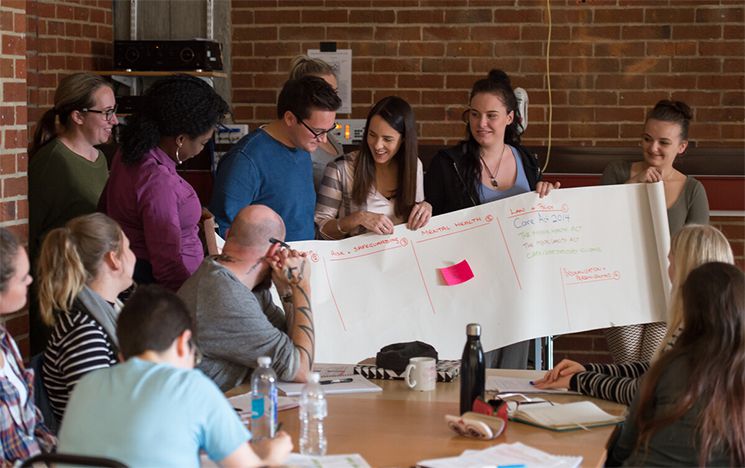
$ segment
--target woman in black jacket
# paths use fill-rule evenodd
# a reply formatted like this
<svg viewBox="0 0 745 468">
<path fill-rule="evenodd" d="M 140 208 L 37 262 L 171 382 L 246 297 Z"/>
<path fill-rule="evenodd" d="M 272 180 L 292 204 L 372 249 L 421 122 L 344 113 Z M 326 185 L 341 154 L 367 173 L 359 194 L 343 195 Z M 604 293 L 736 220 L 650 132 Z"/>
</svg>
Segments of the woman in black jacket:
<svg viewBox="0 0 745 468">
<path fill-rule="evenodd" d="M 438 215 L 536 190 L 541 198 L 560 185 L 541 181 L 541 174 L 536 158 L 520 145 L 521 119 L 517 105 L 517 99 L 507 74 L 501 70 L 491 70 L 486 78 L 477 81 L 471 90 L 468 109 L 464 113 L 467 131 L 467 138 L 455 146 L 441 151 L 435 155 L 425 175 L 425 198 L 432 206 L 432 215 Z M 527 368 L 529 342 L 525 341 L 485 354 L 487 367 L 510 368 Z"/>
</svg>

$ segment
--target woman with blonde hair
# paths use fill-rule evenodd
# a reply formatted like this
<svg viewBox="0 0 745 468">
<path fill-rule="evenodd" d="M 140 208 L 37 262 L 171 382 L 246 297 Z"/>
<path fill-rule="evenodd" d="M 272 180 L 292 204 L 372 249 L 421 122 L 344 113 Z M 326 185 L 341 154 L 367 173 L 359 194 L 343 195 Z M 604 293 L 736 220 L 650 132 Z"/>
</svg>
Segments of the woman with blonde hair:
<svg viewBox="0 0 745 468">
<path fill-rule="evenodd" d="M 715 261 L 733 264 L 735 259 L 727 238 L 717 229 L 708 225 L 687 225 L 680 229 L 671 242 L 668 271 L 672 285 L 671 299 L 667 322 L 668 331 L 657 352 L 658 356 L 671 348 L 684 326 L 683 320 L 681 286 L 691 271 L 702 264 Z M 636 361 L 618 364 L 606 364 L 594 363 L 583 365 L 568 359 L 564 359 L 534 384 L 540 389 L 567 388 L 591 396 L 629 405 L 639 389 L 640 379 L 650 367 L 650 361 Z"/>
<path fill-rule="evenodd" d="M 64 227 L 52 230 L 46 237 L 42 246 L 38 267 L 39 301 L 42 318 L 53 330 L 45 351 L 42 378 L 49 397 L 51 409 L 59 421 L 62 417 L 71 391 L 83 375 L 96 369 L 109 367 L 117 363 L 118 349 L 116 334 L 116 319 L 121 306 L 117 299 L 117 295 L 131 286 L 135 259 L 126 236 L 116 222 L 100 212 L 72 219 Z"/>
<path fill-rule="evenodd" d="M 49 451 L 57 442 L 45 426 L 40 412 L 34 403 L 33 371 L 25 368 L 18 347 L 4 325 L 0 324 L 0 402 L 0 455 L 3 465 L 26 459 L 37 454 L 42 450 Z M 14 235 L 5 228 L 0 227 L 0 315 L 8 315 L 20 310 L 26 303 L 28 285 L 31 281 L 29 261 L 25 251 Z"/>
<path fill-rule="evenodd" d="M 99 76 L 87 73 L 76 73 L 62 78 L 55 92 L 54 106 L 43 114 L 36 126 L 34 137 L 29 149 L 28 186 L 29 214 L 29 250 L 32 266 L 36 264 L 43 237 L 49 230 L 62 226 L 72 218 L 96 211 L 98 200 L 108 178 L 108 168 L 105 156 L 95 146 L 105 143 L 110 139 L 113 127 L 118 124 L 116 113 L 117 106 L 111 84 Z M 40 352 L 45 345 L 48 332 L 43 326 L 33 300 L 30 314 L 32 355 Z"/>
<path fill-rule="evenodd" d="M 292 61 L 290 67 L 289 79 L 297 79 L 307 76 L 315 76 L 321 78 L 331 85 L 334 90 L 337 90 L 338 83 L 335 71 L 332 66 L 320 59 L 316 58 L 312 58 L 306 55 L 301 55 L 295 57 Z M 314 186 L 317 193 L 319 191 L 327 164 L 343 154 L 343 145 L 336 139 L 332 133 L 326 133 L 326 141 L 319 141 L 317 149 L 311 153 L 311 157 L 313 165 L 313 170 Z"/>
</svg>

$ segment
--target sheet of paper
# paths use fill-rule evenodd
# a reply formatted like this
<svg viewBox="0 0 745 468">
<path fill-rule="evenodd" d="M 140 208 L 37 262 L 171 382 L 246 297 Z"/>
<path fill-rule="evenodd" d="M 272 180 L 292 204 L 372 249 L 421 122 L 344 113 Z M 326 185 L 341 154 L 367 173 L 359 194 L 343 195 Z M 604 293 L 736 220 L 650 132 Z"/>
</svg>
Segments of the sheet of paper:
<svg viewBox="0 0 745 468">
<path fill-rule="evenodd" d="M 375 355 L 380 348 L 393 343 L 421 340 L 435 346 L 441 359 L 456 359 L 462 354 L 466 324 L 474 322 L 482 324 L 482 347 L 487 350 L 538 337 L 621 325 L 664 321 L 669 291 L 665 259 L 670 245 L 662 183 L 587 187 L 555 190 L 542 199 L 532 192 L 431 218 L 427 226 L 414 232 L 399 224 L 389 236 L 368 234 L 338 241 L 308 241 L 291 243 L 294 248 L 307 252 L 311 261 L 312 304 L 316 331 L 316 359 L 325 362 L 356 362 Z M 440 270 L 466 259 L 475 277 L 454 287 L 444 284 Z"/>
<path fill-rule="evenodd" d="M 295 453 L 291 453 L 283 466 L 298 468 L 370 468 L 370 466 L 364 458 L 359 454 L 330 455 L 322 456 L 313 456 L 303 455 Z"/>
<path fill-rule="evenodd" d="M 577 392 L 559 389 L 543 390 L 537 388 L 530 383 L 532 379 L 528 378 L 509 377 L 499 376 L 487 376 L 485 385 L 486 391 L 502 393 L 547 393 L 570 394 L 576 394 Z"/>
<path fill-rule="evenodd" d="M 447 458 L 420 461 L 417 465 L 422 467 L 433 468 L 463 468 L 509 466 L 521 466 L 533 468 L 575 468 L 581 465 L 582 457 L 556 456 L 518 442 L 510 444 L 498 444 L 483 450 L 466 450 L 460 456 Z"/>
<path fill-rule="evenodd" d="M 352 382 L 335 383 L 321 386 L 326 394 L 361 393 L 367 393 L 382 392 L 381 388 L 360 375 L 355 375 L 348 377 Z M 283 382 L 278 382 L 277 386 L 279 390 L 287 396 L 299 396 L 305 383 Z"/>
<path fill-rule="evenodd" d="M 242 421 L 247 423 L 251 417 L 251 391 L 243 394 L 238 395 L 228 398 L 228 400 L 235 409 Z M 281 411 L 294 408 L 299 406 L 298 399 L 285 396 L 278 396 L 278 411 Z"/>
<path fill-rule="evenodd" d="M 221 253 L 223 249 L 225 242 L 225 241 L 219 234 L 215 233 L 215 238 L 216 244 L 218 251 L 218 253 Z"/>
<path fill-rule="evenodd" d="M 474 275 L 467 261 L 463 260 L 457 264 L 439 269 L 446 284 L 451 286 L 460 284 L 472 279 Z"/>
</svg>

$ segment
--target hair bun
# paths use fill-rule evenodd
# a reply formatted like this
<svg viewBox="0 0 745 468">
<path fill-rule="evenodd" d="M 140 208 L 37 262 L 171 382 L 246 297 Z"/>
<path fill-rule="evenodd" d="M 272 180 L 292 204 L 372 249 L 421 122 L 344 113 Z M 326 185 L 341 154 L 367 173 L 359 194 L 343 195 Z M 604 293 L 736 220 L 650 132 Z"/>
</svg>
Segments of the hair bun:
<svg viewBox="0 0 745 468">
<path fill-rule="evenodd" d="M 491 81 L 503 83 L 511 87 L 510 79 L 506 72 L 500 69 L 491 69 L 488 74 L 488 79 Z"/>
<path fill-rule="evenodd" d="M 690 120 L 693 118 L 693 113 L 691 108 L 685 102 L 679 101 L 670 101 L 670 106 L 679 112 L 683 115 L 685 119 Z"/>
</svg>

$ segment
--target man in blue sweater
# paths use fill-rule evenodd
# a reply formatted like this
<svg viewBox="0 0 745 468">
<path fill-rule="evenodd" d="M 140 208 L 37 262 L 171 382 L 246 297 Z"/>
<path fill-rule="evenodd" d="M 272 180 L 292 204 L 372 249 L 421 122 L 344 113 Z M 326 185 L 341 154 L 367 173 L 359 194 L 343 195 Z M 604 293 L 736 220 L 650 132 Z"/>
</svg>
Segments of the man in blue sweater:
<svg viewBox="0 0 745 468">
<path fill-rule="evenodd" d="M 314 239 L 314 212 L 316 199 L 313 182 L 311 154 L 335 127 L 336 110 L 340 107 L 341 101 L 336 92 L 325 80 L 314 76 L 307 76 L 299 79 L 287 81 L 280 92 L 277 104 L 277 119 L 245 136 L 224 155 L 218 166 L 210 209 L 214 215 L 221 235 L 225 237 L 226 231 L 239 211 L 247 205 L 260 204 L 270 207 L 280 215 L 286 225 L 286 241 Z"/>
</svg>

